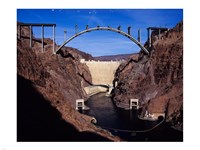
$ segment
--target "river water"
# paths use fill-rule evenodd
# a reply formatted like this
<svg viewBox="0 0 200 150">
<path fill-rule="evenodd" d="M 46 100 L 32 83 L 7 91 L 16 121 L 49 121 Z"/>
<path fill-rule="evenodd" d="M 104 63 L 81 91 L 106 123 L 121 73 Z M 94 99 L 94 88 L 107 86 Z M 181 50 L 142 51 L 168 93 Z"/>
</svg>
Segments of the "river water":
<svg viewBox="0 0 200 150">
<path fill-rule="evenodd" d="M 137 114 L 137 110 L 126 110 L 117 108 L 113 103 L 111 98 L 105 96 L 105 93 L 99 93 L 97 94 L 92 96 L 87 100 L 85 104 L 90 107 L 90 110 L 88 110 L 82 111 L 82 113 L 95 117 L 97 121 L 96 125 L 106 129 L 110 131 L 113 134 L 118 136 L 127 141 L 183 141 L 183 132 L 178 131 L 171 128 L 168 124 L 164 122 L 162 123 L 157 127 L 150 131 L 146 132 L 139 132 L 141 131 L 150 129 L 157 125 L 162 120 L 158 121 L 147 121 L 138 119 Z"/>
</svg>

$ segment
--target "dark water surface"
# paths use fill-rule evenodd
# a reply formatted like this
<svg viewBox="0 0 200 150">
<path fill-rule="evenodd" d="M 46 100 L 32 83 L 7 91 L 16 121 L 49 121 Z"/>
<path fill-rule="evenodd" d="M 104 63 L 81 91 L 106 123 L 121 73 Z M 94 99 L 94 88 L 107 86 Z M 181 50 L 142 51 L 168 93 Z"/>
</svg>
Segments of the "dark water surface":
<svg viewBox="0 0 200 150">
<path fill-rule="evenodd" d="M 33 87 L 31 82 L 18 75 L 17 78 L 17 142 L 26 141 L 86 141 L 110 141 L 94 133 L 88 132 L 78 132 L 73 126 L 62 119 L 59 112 L 55 108 L 51 106 L 49 102 L 45 100 L 43 96 Z M 84 111 L 84 113 L 93 116 L 98 120 L 97 125 L 115 128 L 121 129 L 140 130 L 146 129 L 155 125 L 158 122 L 152 122 L 137 120 L 137 111 L 123 111 L 125 110 L 115 108 L 110 98 L 106 97 L 103 93 L 92 96 L 86 103 L 90 107 L 90 111 Z M 128 141 L 182 141 L 182 133 L 174 130 L 170 128 L 167 124 L 163 124 L 151 132 L 143 133 L 129 133 L 109 130 L 114 134 L 119 136 L 124 139 Z"/>
<path fill-rule="evenodd" d="M 90 107 L 90 110 L 84 111 L 82 113 L 95 117 L 97 120 L 97 125 L 109 130 L 113 134 L 119 136 L 125 140 L 130 141 L 183 141 L 183 132 L 180 132 L 171 128 L 168 124 L 164 122 L 156 128 L 148 132 L 137 133 L 138 131 L 150 129 L 151 128 L 158 124 L 161 121 L 147 121 L 141 120 L 137 118 L 137 110 L 126 110 L 120 109 L 115 107 L 110 97 L 106 97 L 104 93 L 99 93 L 89 98 L 87 102 L 85 104 Z M 130 130 L 130 132 L 128 131 L 121 131 L 122 130 Z M 120 131 L 119 130 L 116 129 L 120 129 Z"/>
</svg>

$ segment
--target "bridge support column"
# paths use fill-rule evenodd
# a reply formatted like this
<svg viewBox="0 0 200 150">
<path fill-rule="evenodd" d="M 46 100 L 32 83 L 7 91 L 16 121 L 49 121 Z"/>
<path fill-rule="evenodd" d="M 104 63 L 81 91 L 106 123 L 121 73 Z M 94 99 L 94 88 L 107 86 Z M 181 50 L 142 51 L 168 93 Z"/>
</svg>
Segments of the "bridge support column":
<svg viewBox="0 0 200 150">
<path fill-rule="evenodd" d="M 32 26 L 30 24 L 30 48 L 32 48 Z"/>
<path fill-rule="evenodd" d="M 148 42 L 150 48 L 151 46 L 151 29 L 148 29 Z"/>
<path fill-rule="evenodd" d="M 129 36 L 131 33 L 130 29 L 131 29 L 130 25 L 128 28 L 128 32 Z"/>
<path fill-rule="evenodd" d="M 42 52 L 44 52 L 44 26 L 42 24 Z"/>
<path fill-rule="evenodd" d="M 18 38 L 21 39 L 21 25 L 19 25 L 19 31 Z"/>
<path fill-rule="evenodd" d="M 75 34 L 79 33 L 78 32 L 78 25 L 75 25 Z"/>
<path fill-rule="evenodd" d="M 141 42 L 141 30 L 139 28 L 138 33 L 138 42 Z"/>
<path fill-rule="evenodd" d="M 53 54 L 55 54 L 55 25 L 53 25 Z"/>
<path fill-rule="evenodd" d="M 119 25 L 118 30 L 121 30 L 121 26 L 120 27 Z"/>
<path fill-rule="evenodd" d="M 65 29 L 64 31 L 64 41 L 66 41 L 66 35 L 67 31 Z"/>
</svg>

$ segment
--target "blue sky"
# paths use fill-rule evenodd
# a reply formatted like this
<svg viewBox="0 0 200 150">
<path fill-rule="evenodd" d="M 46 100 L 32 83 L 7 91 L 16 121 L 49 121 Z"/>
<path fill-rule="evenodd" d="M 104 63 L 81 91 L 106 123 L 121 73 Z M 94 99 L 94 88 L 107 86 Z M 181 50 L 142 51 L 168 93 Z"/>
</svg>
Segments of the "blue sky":
<svg viewBox="0 0 200 150">
<path fill-rule="evenodd" d="M 146 28 L 151 26 L 155 27 L 166 27 L 170 28 L 174 27 L 177 23 L 183 20 L 183 9 L 17 9 L 17 21 L 27 23 L 56 23 L 56 43 L 60 45 L 64 42 L 64 30 L 68 31 L 67 32 L 67 39 L 75 34 L 75 25 L 78 24 L 78 31 L 84 30 L 86 25 L 89 25 L 89 27 L 104 26 L 108 26 L 116 28 L 121 24 L 121 30 L 127 32 L 127 27 L 131 25 L 131 35 L 137 39 L 137 33 L 138 29 L 141 29 L 141 40 L 143 44 L 147 39 L 147 32 Z M 94 31 L 82 35 L 74 39 L 65 46 L 73 47 L 96 56 L 135 53 L 139 51 L 139 47 L 127 38 L 119 34 L 113 32 L 107 31 Z M 41 37 L 41 28 L 35 26 L 33 29 L 34 36 Z M 45 31 L 45 37 L 52 38 L 52 29 L 46 26 Z"/>
</svg>

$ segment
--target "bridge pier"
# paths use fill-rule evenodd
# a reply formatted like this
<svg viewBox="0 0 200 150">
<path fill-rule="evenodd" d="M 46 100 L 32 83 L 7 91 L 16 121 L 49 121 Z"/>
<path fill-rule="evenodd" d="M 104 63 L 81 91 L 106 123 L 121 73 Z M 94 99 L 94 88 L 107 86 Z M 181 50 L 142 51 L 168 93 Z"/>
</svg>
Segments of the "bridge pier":
<svg viewBox="0 0 200 150">
<path fill-rule="evenodd" d="M 42 25 L 42 52 L 44 52 L 44 25 Z"/>
<path fill-rule="evenodd" d="M 66 41 L 66 35 L 67 31 L 65 29 L 64 31 L 64 41 Z"/>
<path fill-rule="evenodd" d="M 150 28 L 146 29 L 148 30 L 148 44 L 150 48 L 151 46 L 151 29 Z"/>
<path fill-rule="evenodd" d="M 158 35 L 158 39 L 160 39 L 160 29 L 157 31 L 159 32 Z"/>
<path fill-rule="evenodd" d="M 19 30 L 18 39 L 21 39 L 21 25 L 19 25 Z"/>
<path fill-rule="evenodd" d="M 30 25 L 30 48 L 32 48 L 32 25 Z"/>
<path fill-rule="evenodd" d="M 55 52 L 55 25 L 53 25 L 53 54 L 57 54 Z"/>
<path fill-rule="evenodd" d="M 151 37 L 151 31 L 154 30 L 152 31 L 157 31 L 158 33 L 158 38 L 159 40 L 161 36 L 161 32 L 166 31 L 170 30 L 168 29 L 170 28 L 156 27 L 149 27 L 147 28 L 148 32 L 148 40 L 149 46 L 150 48 L 152 44 Z"/>
<path fill-rule="evenodd" d="M 131 33 L 130 29 L 131 29 L 130 25 L 128 28 L 128 32 L 129 36 Z"/>
<path fill-rule="evenodd" d="M 141 42 L 141 30 L 139 28 L 138 33 L 138 42 Z"/>
<path fill-rule="evenodd" d="M 20 26 L 19 27 L 19 38 L 21 38 L 21 26 L 28 26 L 30 29 L 30 34 L 29 32 L 30 36 L 29 38 L 30 40 L 30 48 L 32 48 L 32 42 L 33 36 L 32 31 L 32 27 L 37 26 L 42 27 L 42 40 L 41 38 L 42 42 L 42 53 L 44 50 L 44 28 L 45 26 L 49 27 L 53 27 L 53 54 L 55 54 L 55 30 L 56 24 L 47 24 L 33 23 L 21 23 L 16 25 Z"/>
<path fill-rule="evenodd" d="M 79 33 L 78 32 L 78 25 L 75 25 L 75 34 Z"/>
</svg>

